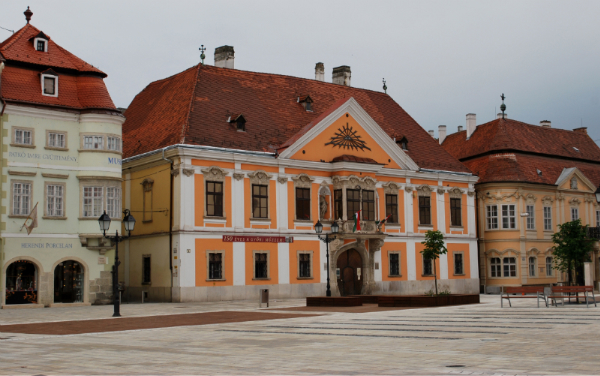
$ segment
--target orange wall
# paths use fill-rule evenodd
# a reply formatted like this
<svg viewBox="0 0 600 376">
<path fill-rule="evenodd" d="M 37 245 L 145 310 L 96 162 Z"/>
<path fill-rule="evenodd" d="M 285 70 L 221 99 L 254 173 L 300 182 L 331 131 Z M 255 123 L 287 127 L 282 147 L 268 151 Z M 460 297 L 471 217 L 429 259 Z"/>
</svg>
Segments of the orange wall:
<svg viewBox="0 0 600 376">
<path fill-rule="evenodd" d="M 264 243 L 252 242 L 254 243 L 247 242 L 245 245 L 245 257 L 246 263 L 245 268 L 246 285 L 256 285 L 277 284 L 279 283 L 278 274 L 278 243 Z M 269 251 L 269 280 L 254 280 L 254 267 L 253 250 L 260 251 Z"/>
<path fill-rule="evenodd" d="M 201 174 L 194 174 L 195 184 L 195 226 L 204 226 L 203 218 L 204 220 L 204 189 L 205 191 L 204 184 L 204 176 Z"/>
<path fill-rule="evenodd" d="M 229 242 L 224 242 L 220 239 L 195 239 L 195 270 L 196 286 L 233 286 L 233 243 Z M 223 263 L 225 281 L 207 281 L 207 261 L 206 250 L 225 251 Z"/>
<path fill-rule="evenodd" d="M 381 249 L 381 261 L 382 281 L 395 281 L 406 280 L 408 279 L 407 266 L 407 258 L 406 243 L 384 243 Z M 397 277 L 389 277 L 389 260 L 388 253 L 392 251 L 400 251 L 400 270 L 401 276 Z"/>
<path fill-rule="evenodd" d="M 470 279 L 470 269 L 469 244 L 447 244 L 448 254 L 447 252 L 448 266 L 448 279 Z M 464 276 L 454 275 L 454 259 L 453 252 L 463 252 L 463 266 Z"/>
<path fill-rule="evenodd" d="M 289 258 L 290 262 L 289 266 L 290 284 L 320 283 L 320 275 L 322 267 L 320 263 L 320 241 L 316 240 L 317 241 L 295 241 L 289 244 Z M 313 251 L 312 266 L 312 271 L 313 279 L 298 279 L 298 260 L 297 251 Z"/>
</svg>

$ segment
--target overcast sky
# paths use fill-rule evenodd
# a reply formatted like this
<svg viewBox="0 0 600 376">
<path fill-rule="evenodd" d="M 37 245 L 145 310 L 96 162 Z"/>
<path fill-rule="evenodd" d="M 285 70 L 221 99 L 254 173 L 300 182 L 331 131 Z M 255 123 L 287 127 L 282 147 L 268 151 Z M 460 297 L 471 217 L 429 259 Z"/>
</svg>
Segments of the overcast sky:
<svg viewBox="0 0 600 376">
<path fill-rule="evenodd" d="M 478 125 L 491 120 L 499 110 L 501 93 L 506 95 L 507 114 L 511 118 L 534 124 L 547 119 L 555 127 L 569 129 L 585 126 L 594 140 L 600 143 L 600 1 L 262 1 L 127 1 L 0 0 L 0 27 L 17 30 L 25 24 L 23 12 L 29 4 L 33 13 L 32 24 L 46 33 L 58 44 L 108 74 L 106 82 L 115 105 L 125 108 L 149 82 L 170 76 L 198 63 L 200 44 L 206 45 L 207 64 L 214 64 L 214 47 L 231 44 L 235 49 L 235 65 L 237 69 L 313 78 L 315 62 L 325 63 L 326 81 L 331 81 L 332 67 L 349 64 L 352 70 L 352 86 L 382 91 L 382 78 L 386 78 L 389 94 L 428 131 L 447 124 L 449 133 L 455 133 L 458 125 L 465 125 L 466 113 L 476 113 Z M 0 28 L 0 41 L 12 34 Z"/>
</svg>

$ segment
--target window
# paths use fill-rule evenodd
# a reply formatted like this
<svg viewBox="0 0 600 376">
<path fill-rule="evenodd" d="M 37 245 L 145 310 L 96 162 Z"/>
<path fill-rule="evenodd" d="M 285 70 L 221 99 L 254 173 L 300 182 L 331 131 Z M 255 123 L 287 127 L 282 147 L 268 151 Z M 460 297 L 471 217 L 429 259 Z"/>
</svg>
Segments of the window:
<svg viewBox="0 0 600 376">
<path fill-rule="evenodd" d="M 420 196 L 419 197 L 419 224 L 424 225 L 430 225 L 431 223 L 431 218 L 430 211 L 431 213 L 430 202 L 430 197 Z"/>
<path fill-rule="evenodd" d="M 546 276 L 553 276 L 553 258 L 551 257 L 546 257 Z"/>
<path fill-rule="evenodd" d="M 23 129 L 15 129 L 15 139 L 14 137 L 15 144 L 26 145 L 33 145 L 32 131 Z"/>
<path fill-rule="evenodd" d="M 459 198 L 450 198 L 451 221 L 451 226 L 462 226 L 462 218 L 461 203 L 461 199 Z"/>
<path fill-rule="evenodd" d="M 529 230 L 534 230 L 535 228 L 535 213 L 534 206 L 532 205 L 527 205 L 526 207 L 526 211 L 528 215 L 526 219 L 526 228 Z"/>
<path fill-rule="evenodd" d="M 600 210 L 598 211 L 596 211 L 596 227 L 600 227 Z"/>
<path fill-rule="evenodd" d="M 375 195 L 374 191 L 368 190 L 362 190 L 362 217 L 366 220 L 371 221 L 375 220 Z"/>
<path fill-rule="evenodd" d="M 256 253 L 254 254 L 255 258 L 255 269 L 254 278 L 257 279 L 267 279 L 268 277 L 268 254 L 266 253 Z"/>
<path fill-rule="evenodd" d="M 298 257 L 299 267 L 299 272 L 298 277 L 301 278 L 309 278 L 312 276 L 311 273 L 311 254 L 309 253 L 299 253 L 299 259 Z"/>
<path fill-rule="evenodd" d="M 577 180 L 574 176 L 570 181 L 570 189 L 577 189 L 578 187 Z"/>
<path fill-rule="evenodd" d="M 535 277 L 536 275 L 536 257 L 529 257 L 528 263 L 529 269 L 529 276 L 531 277 Z"/>
<path fill-rule="evenodd" d="M 515 205 L 502 205 L 502 228 L 505 229 L 515 229 L 516 227 Z"/>
<path fill-rule="evenodd" d="M 45 52 L 45 41 L 39 40 L 37 41 L 36 50 L 38 51 Z"/>
<path fill-rule="evenodd" d="M 494 229 L 498 229 L 498 212 L 497 205 L 491 205 L 486 207 L 487 213 L 487 228 L 490 230 Z"/>
<path fill-rule="evenodd" d="M 335 215 L 334 216 L 334 220 L 337 219 L 342 219 L 343 217 L 343 194 L 342 190 L 334 190 L 334 211 Z"/>
<path fill-rule="evenodd" d="M 396 252 L 392 253 L 389 253 L 389 276 L 400 276 L 400 254 Z"/>
<path fill-rule="evenodd" d="M 358 190 L 352 189 L 348 189 L 346 190 L 347 200 L 347 207 L 348 219 L 352 219 L 355 214 L 355 213 L 359 212 L 360 208 L 360 191 Z"/>
<path fill-rule="evenodd" d="M 301 220 L 310 220 L 310 188 L 296 188 L 296 219 Z"/>
<path fill-rule="evenodd" d="M 26 216 L 30 214 L 31 193 L 31 183 L 21 182 L 13 182 L 13 215 L 24 215 Z"/>
<path fill-rule="evenodd" d="M 107 187 L 107 213 L 110 218 L 120 218 L 121 210 L 121 188 L 115 187 Z"/>
<path fill-rule="evenodd" d="M 514 257 L 506 257 L 504 258 L 503 259 L 503 272 L 504 272 L 503 276 L 506 277 L 516 277 L 516 258 Z"/>
<path fill-rule="evenodd" d="M 546 205 L 543 209 L 544 215 L 544 230 L 547 231 L 551 231 L 552 229 L 552 208 L 547 206 Z"/>
<path fill-rule="evenodd" d="M 151 256 L 149 255 L 144 255 L 142 259 L 142 284 L 151 284 Z"/>
<path fill-rule="evenodd" d="M 43 76 L 43 94 L 50 96 L 56 96 L 56 77 L 48 76 L 44 75 L 46 76 Z"/>
<path fill-rule="evenodd" d="M 54 217 L 64 217 L 64 210 L 63 206 L 64 200 L 64 185 L 53 185 L 49 184 L 45 187 L 47 187 L 47 216 Z"/>
<path fill-rule="evenodd" d="M 386 219 L 389 215 L 390 216 L 388 221 L 386 222 L 391 223 L 398 223 L 398 196 L 394 194 L 386 194 L 385 198 L 386 200 Z"/>
<path fill-rule="evenodd" d="M 208 279 L 215 280 L 219 280 L 223 279 L 222 268 L 222 253 L 208 253 Z"/>
<path fill-rule="evenodd" d="M 121 139 L 118 137 L 107 137 L 107 144 L 108 150 L 111 150 L 119 152 L 121 151 Z"/>
<path fill-rule="evenodd" d="M 207 216 L 223 217 L 223 182 L 216 182 L 206 181 L 206 212 Z"/>
<path fill-rule="evenodd" d="M 571 208 L 571 220 L 574 221 L 578 220 L 579 218 L 579 213 L 578 208 Z"/>
<path fill-rule="evenodd" d="M 102 214 L 103 208 L 103 187 L 84 187 L 83 192 L 83 217 L 98 217 Z"/>
<path fill-rule="evenodd" d="M 47 145 L 48 147 L 59 148 L 65 148 L 66 146 L 66 141 L 65 134 L 63 133 L 49 132 L 48 135 Z"/>
<path fill-rule="evenodd" d="M 430 259 L 423 258 L 423 275 L 425 276 L 429 276 L 433 275 L 432 260 Z"/>
<path fill-rule="evenodd" d="M 501 262 L 500 258 L 491 258 L 490 262 L 491 268 L 491 277 L 501 277 Z"/>
<path fill-rule="evenodd" d="M 455 253 L 453 254 L 454 258 L 454 274 L 457 275 L 464 275 L 464 270 L 463 253 L 461 252 L 459 253 Z"/>
<path fill-rule="evenodd" d="M 252 185 L 252 202 L 253 218 L 268 218 L 268 185 Z"/>
<path fill-rule="evenodd" d="M 103 136 L 84 136 L 84 149 L 91 149 L 102 150 L 103 148 Z"/>
</svg>

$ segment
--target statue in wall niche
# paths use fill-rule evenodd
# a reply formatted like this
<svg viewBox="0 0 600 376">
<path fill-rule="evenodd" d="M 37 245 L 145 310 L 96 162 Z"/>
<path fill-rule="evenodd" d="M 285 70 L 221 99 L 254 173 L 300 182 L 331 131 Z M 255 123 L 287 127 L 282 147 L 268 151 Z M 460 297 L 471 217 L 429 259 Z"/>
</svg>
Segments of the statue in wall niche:
<svg viewBox="0 0 600 376">
<path fill-rule="evenodd" d="M 319 198 L 319 208 L 320 218 L 323 219 L 325 218 L 325 214 L 327 213 L 328 205 L 325 195 L 320 195 Z"/>
</svg>

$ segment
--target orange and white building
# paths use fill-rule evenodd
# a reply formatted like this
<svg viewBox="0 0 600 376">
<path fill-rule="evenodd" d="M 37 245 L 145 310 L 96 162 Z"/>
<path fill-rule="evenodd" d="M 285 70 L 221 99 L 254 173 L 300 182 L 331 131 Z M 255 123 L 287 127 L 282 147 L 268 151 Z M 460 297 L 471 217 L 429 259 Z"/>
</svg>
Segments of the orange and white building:
<svg viewBox="0 0 600 376">
<path fill-rule="evenodd" d="M 233 47 L 217 48 L 215 66 L 200 64 L 168 78 L 151 83 L 133 101 L 124 116 L 123 204 L 139 219 L 132 237 L 125 244 L 124 267 L 120 276 L 126 287 L 125 297 L 133 301 L 144 298 L 153 301 L 201 301 L 255 299 L 259 289 L 268 288 L 272 297 L 302 297 L 326 294 L 326 245 L 315 235 L 314 224 L 321 220 L 327 233 L 335 220 L 341 228 L 336 240 L 329 244 L 332 295 L 424 293 L 434 288 L 431 264 L 421 258 L 425 231 L 442 230 L 449 252 L 436 262 L 440 289 L 458 293 L 479 292 L 474 187 L 477 178 L 424 130 L 387 94 L 350 87 L 350 67 L 334 68 L 332 83 L 323 82 L 323 64 L 317 64 L 316 80 L 233 69 Z M 360 231 L 353 232 L 353 213 L 361 211 Z M 377 221 L 389 217 L 385 224 L 378 226 Z"/>
</svg>

